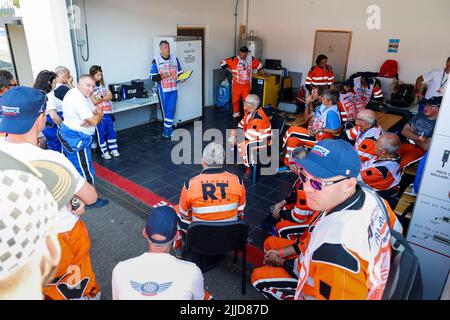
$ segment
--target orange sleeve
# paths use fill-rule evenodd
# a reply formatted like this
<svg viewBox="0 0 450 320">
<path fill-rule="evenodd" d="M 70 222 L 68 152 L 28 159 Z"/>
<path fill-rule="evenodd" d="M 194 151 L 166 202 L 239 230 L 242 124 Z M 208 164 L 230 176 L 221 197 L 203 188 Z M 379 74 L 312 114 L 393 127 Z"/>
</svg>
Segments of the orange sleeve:
<svg viewBox="0 0 450 320">
<path fill-rule="evenodd" d="M 373 91 L 373 97 L 376 99 L 383 98 L 383 93 L 381 88 L 378 82 L 376 83 L 375 83 Z"/>
<path fill-rule="evenodd" d="M 375 168 L 368 168 L 366 169 L 361 171 L 361 177 L 366 184 L 373 188 L 377 190 L 387 190 L 389 187 L 394 181 L 394 179 L 390 173 L 388 175 L 385 179 L 381 172 Z"/>
<path fill-rule="evenodd" d="M 257 58 L 253 57 L 252 64 L 252 69 L 257 70 L 261 69 L 263 66 L 262 64 Z"/>
<path fill-rule="evenodd" d="M 244 211 L 246 204 L 246 191 L 245 186 L 243 181 L 242 180 L 241 189 L 241 193 L 239 203 L 238 214 L 242 219 L 244 215 Z"/>
<path fill-rule="evenodd" d="M 376 141 L 372 139 L 364 139 L 360 145 L 359 146 L 358 150 L 361 158 L 361 162 L 364 162 L 371 158 L 368 157 L 370 156 L 375 157 L 376 155 L 375 149 L 376 143 Z M 362 153 L 366 154 L 369 156 L 364 156 L 360 154 Z"/>
<path fill-rule="evenodd" d="M 190 201 L 188 197 L 188 192 L 186 188 L 186 184 L 184 184 L 181 193 L 179 203 L 178 212 L 182 219 L 190 220 L 192 215 L 191 212 L 191 206 Z"/>
<path fill-rule="evenodd" d="M 347 122 L 348 120 L 348 115 L 347 111 L 340 100 L 339 102 L 338 100 L 337 105 L 337 106 L 340 112 L 341 121 L 343 122 Z"/>
</svg>

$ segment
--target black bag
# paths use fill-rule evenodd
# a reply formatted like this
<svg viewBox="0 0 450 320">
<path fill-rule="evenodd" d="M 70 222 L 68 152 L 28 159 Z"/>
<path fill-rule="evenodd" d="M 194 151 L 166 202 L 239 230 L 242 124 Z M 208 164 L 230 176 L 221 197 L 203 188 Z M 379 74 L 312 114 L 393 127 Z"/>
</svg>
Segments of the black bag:
<svg viewBox="0 0 450 320">
<path fill-rule="evenodd" d="M 415 255 L 413 250 L 402 234 L 390 228 L 392 253 L 390 269 L 382 300 L 418 300 L 422 299 L 423 288 L 420 267 L 418 259 Z M 363 189 L 371 193 L 377 201 L 380 208 L 385 214 L 389 226 L 390 226 L 389 221 L 390 221 L 388 212 L 384 204 L 376 193 L 367 187 L 363 187 Z"/>
<path fill-rule="evenodd" d="M 414 100 L 415 87 L 411 84 L 401 84 L 396 86 L 394 91 L 392 92 L 391 99 L 390 103 L 394 106 L 406 108 L 407 107 L 409 107 Z"/>
<path fill-rule="evenodd" d="M 122 100 L 130 99 L 135 98 L 142 98 L 144 94 L 143 89 L 144 88 L 140 86 L 135 84 L 131 84 L 133 85 L 122 85 L 121 88 L 121 94 Z"/>
</svg>

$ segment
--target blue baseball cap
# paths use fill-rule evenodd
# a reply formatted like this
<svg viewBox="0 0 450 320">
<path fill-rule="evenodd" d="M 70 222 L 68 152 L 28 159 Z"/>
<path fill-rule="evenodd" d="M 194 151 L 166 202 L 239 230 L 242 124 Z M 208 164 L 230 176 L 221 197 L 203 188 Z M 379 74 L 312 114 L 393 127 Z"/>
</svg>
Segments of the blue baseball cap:
<svg viewBox="0 0 450 320">
<path fill-rule="evenodd" d="M 326 179 L 338 176 L 353 177 L 357 177 L 359 174 L 361 165 L 359 156 L 352 146 L 347 141 L 341 140 L 325 139 L 316 144 L 305 159 L 299 160 L 294 160 L 298 165 L 305 169 L 308 173 L 317 178 L 322 179 Z"/>
<path fill-rule="evenodd" d="M 146 228 L 146 232 L 147 236 L 151 242 L 159 244 L 166 243 L 174 238 L 176 234 L 177 230 L 178 217 L 174 209 L 170 207 L 166 206 L 159 207 L 153 208 L 147 218 Z M 166 238 L 163 240 L 155 240 L 152 235 L 160 235 Z"/>
<path fill-rule="evenodd" d="M 429 99 L 426 99 L 425 104 L 432 106 L 436 106 L 436 107 L 440 108 L 442 101 L 442 97 L 435 96 Z"/>
<path fill-rule="evenodd" d="M 19 86 L 9 89 L 0 99 L 0 112 L 1 116 L 0 125 L 0 132 L 12 134 L 25 134 L 32 128 L 39 115 L 45 111 L 47 98 L 45 93 L 40 90 L 28 87 Z"/>
</svg>

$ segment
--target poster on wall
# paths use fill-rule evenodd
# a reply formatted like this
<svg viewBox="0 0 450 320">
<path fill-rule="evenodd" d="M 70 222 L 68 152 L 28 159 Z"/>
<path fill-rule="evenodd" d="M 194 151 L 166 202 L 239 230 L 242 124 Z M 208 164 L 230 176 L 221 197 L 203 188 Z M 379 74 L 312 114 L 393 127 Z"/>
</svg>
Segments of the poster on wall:
<svg viewBox="0 0 450 320">
<path fill-rule="evenodd" d="M 388 49 L 388 53 L 398 53 L 399 45 L 400 40 L 398 39 L 391 39 L 389 40 Z"/>
</svg>

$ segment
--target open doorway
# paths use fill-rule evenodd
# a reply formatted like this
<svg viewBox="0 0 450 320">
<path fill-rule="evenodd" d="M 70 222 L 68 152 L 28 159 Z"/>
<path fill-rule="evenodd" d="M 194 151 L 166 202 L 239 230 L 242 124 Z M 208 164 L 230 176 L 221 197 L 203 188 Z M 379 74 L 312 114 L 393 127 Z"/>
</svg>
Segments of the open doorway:
<svg viewBox="0 0 450 320">
<path fill-rule="evenodd" d="M 205 104 L 205 27 L 177 27 L 177 36 L 187 36 L 200 37 L 202 41 L 202 105 L 204 108 Z"/>
<path fill-rule="evenodd" d="M 18 85 L 27 86 L 32 86 L 34 82 L 28 48 L 23 25 L 20 23 L 5 23 L 0 25 L 0 67 L 2 70 L 6 70 L 12 73 L 16 80 Z"/>
<path fill-rule="evenodd" d="M 332 66 L 335 77 L 335 81 L 342 82 L 346 79 L 348 62 L 352 38 L 352 31 L 320 30 L 316 30 L 312 65 L 314 65 L 316 59 L 319 54 L 325 54 L 328 58 L 328 63 Z"/>
</svg>

